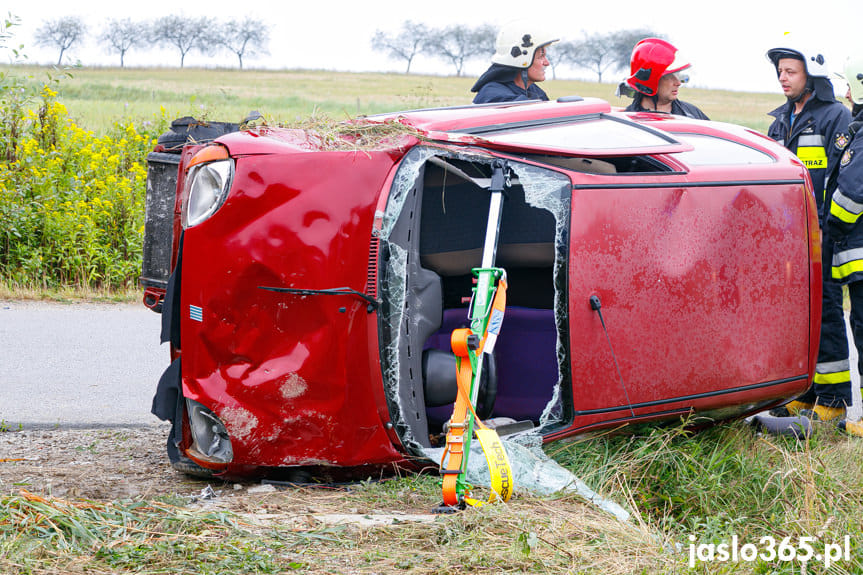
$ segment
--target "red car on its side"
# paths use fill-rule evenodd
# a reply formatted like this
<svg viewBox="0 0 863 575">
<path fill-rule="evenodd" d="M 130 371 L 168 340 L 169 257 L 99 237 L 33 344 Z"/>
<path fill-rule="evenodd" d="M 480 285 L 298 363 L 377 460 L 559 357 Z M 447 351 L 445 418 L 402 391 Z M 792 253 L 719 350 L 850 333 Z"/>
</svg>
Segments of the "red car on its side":
<svg viewBox="0 0 863 575">
<path fill-rule="evenodd" d="M 427 460 L 424 450 L 439 444 L 455 398 L 455 361 L 448 344 L 451 331 L 467 324 L 474 268 L 479 267 L 489 215 L 489 184 L 496 166 L 505 166 L 506 185 L 495 264 L 506 270 L 509 286 L 505 320 L 479 392 L 478 416 L 508 422 L 499 433 L 539 433 L 545 442 L 623 424 L 662 421 L 690 414 L 717 420 L 740 417 L 781 403 L 806 389 L 813 376 L 819 329 L 821 278 L 818 217 L 807 171 L 793 155 L 766 137 L 742 127 L 661 114 L 623 113 L 596 99 L 569 99 L 411 111 L 350 121 L 333 141 L 313 131 L 263 126 L 229 132 L 208 143 L 187 143 L 180 153 L 151 153 L 144 269 L 145 303 L 163 313 L 163 339 L 171 342 L 173 362 L 159 382 L 153 413 L 174 423 L 167 447 L 175 466 L 238 475 L 296 467 L 361 468 Z M 374 131 L 389 135 L 367 143 Z"/>
</svg>

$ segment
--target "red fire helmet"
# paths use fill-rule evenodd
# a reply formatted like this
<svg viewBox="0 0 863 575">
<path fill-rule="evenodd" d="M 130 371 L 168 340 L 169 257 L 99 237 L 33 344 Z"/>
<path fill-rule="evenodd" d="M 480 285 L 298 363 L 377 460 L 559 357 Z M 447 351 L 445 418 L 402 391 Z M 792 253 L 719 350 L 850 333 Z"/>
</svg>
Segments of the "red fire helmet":
<svg viewBox="0 0 863 575">
<path fill-rule="evenodd" d="M 631 58 L 631 74 L 626 81 L 629 86 L 641 93 L 652 97 L 657 93 L 659 82 L 663 75 L 679 72 L 692 66 L 688 61 L 680 59 L 677 48 L 669 42 L 658 38 L 647 38 L 637 43 L 633 50 Z"/>
</svg>

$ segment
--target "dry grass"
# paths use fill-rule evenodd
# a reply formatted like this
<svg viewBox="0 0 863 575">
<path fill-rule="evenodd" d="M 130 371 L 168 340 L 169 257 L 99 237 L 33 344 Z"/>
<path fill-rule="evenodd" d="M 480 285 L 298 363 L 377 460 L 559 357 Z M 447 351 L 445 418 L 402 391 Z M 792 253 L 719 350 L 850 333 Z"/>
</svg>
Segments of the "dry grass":
<svg viewBox="0 0 863 575">
<path fill-rule="evenodd" d="M 298 139 L 314 149 L 332 151 L 367 151 L 390 148 L 408 144 L 415 139 L 424 138 L 417 129 L 394 120 L 378 121 L 365 118 L 359 118 L 349 121 L 337 121 L 327 117 L 312 116 L 306 119 L 288 124 L 281 124 L 279 126 L 296 130 L 295 135 Z"/>
<path fill-rule="evenodd" d="M 118 501 L 110 495 L 76 500 L 68 483 L 73 467 L 84 482 L 86 473 L 73 463 L 81 458 L 94 461 L 123 450 L 81 439 L 84 450 L 64 467 L 58 465 L 52 485 L 57 498 L 48 496 L 32 482 L 27 493 L 15 490 L 0 498 L 0 573 L 68 574 L 145 573 L 394 573 L 583 573 L 588 574 L 669 573 L 800 573 L 802 565 L 792 562 L 700 562 L 693 570 L 688 568 L 690 534 L 700 543 L 726 543 L 736 534 L 742 543 L 758 543 L 761 537 L 817 537 L 816 547 L 851 536 L 853 559 L 836 563 L 829 573 L 862 573 L 863 493 L 863 444 L 825 427 L 806 442 L 757 435 L 740 421 L 690 436 L 680 429 L 656 430 L 643 435 L 594 437 L 555 447 L 556 458 L 597 490 L 635 511 L 629 523 L 622 523 L 570 492 L 544 498 L 519 491 L 508 504 L 489 505 L 450 515 L 431 515 L 441 496 L 437 477 L 409 475 L 384 481 L 367 481 L 347 485 L 295 486 L 255 493 L 254 484 L 212 484 L 218 495 L 212 500 L 192 501 L 187 494 L 201 491 L 202 486 L 154 465 L 151 473 L 136 473 L 141 495 Z M 162 443 L 147 441 L 144 456 L 156 458 Z M 132 433 L 125 442 L 139 460 L 142 448 Z M 814 562 L 803 572 L 824 572 Z"/>
<path fill-rule="evenodd" d="M 0 282 L 0 300 L 32 301 L 73 302 L 91 302 L 126 303 L 140 301 L 143 293 L 138 289 L 128 289 L 119 291 L 101 290 L 85 287 L 66 286 L 52 289 L 46 289 L 38 287 L 10 286 Z"/>
<path fill-rule="evenodd" d="M 613 574 L 671 572 L 686 559 L 645 524 L 623 524 L 572 496 L 550 499 L 521 497 L 506 505 L 493 505 L 453 515 L 440 515 L 423 522 L 405 520 L 374 528 L 361 527 L 358 523 L 336 525 L 322 519 L 332 513 L 352 514 L 359 520 L 394 507 L 396 515 L 411 507 L 426 515 L 435 500 L 419 494 L 409 500 L 369 500 L 382 494 L 376 486 L 359 486 L 348 491 L 322 495 L 314 490 L 279 492 L 245 500 L 244 505 L 231 511 L 208 505 L 179 506 L 168 502 L 110 502 L 72 501 L 24 492 L 0 501 L 0 548 L 0 569 L 9 572 L 84 574 L 116 572 L 167 573 L 279 572 L 296 568 L 306 573 L 391 573 L 401 571 L 420 574 L 443 573 L 581 573 Z"/>
</svg>

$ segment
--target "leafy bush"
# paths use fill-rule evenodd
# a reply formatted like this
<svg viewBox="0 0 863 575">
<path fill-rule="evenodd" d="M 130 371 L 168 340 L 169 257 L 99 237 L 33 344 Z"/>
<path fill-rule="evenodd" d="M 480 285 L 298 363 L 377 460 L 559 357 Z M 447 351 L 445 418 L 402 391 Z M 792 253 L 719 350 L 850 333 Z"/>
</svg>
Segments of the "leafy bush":
<svg viewBox="0 0 863 575">
<path fill-rule="evenodd" d="M 37 95 L 28 95 L 21 80 L 7 76 L 0 79 L 0 159 L 0 219 L 4 224 L 0 232 L 0 279 L 6 286 L 37 288 L 75 287 L 113 290 L 132 287 L 140 274 L 146 183 L 146 155 L 154 147 L 156 137 L 168 127 L 165 113 L 154 121 L 136 123 L 127 119 L 118 120 L 101 136 L 77 126 L 49 84 L 45 82 Z"/>
</svg>

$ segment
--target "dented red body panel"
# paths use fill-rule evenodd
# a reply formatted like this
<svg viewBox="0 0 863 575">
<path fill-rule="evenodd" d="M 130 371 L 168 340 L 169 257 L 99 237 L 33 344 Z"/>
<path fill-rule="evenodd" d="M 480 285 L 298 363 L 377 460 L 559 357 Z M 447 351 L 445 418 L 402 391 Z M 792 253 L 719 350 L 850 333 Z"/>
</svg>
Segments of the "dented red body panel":
<svg viewBox="0 0 863 575">
<path fill-rule="evenodd" d="M 409 136 L 371 151 L 323 151 L 302 132 L 267 128 L 220 137 L 232 159 L 234 172 L 226 199 L 210 218 L 184 230 L 176 304 L 180 318 L 181 394 L 211 410 L 225 426 L 233 449 L 232 461 L 219 469 L 237 473 L 269 467 L 385 465 L 419 458 L 437 426 L 428 390 L 413 371 L 439 316 L 457 306 L 449 296 L 464 274 L 455 263 L 474 243 L 431 254 L 429 238 L 444 241 L 464 227 L 446 228 L 469 194 L 453 186 L 482 190 L 469 171 L 483 176 L 487 158 L 503 157 L 517 167 L 512 204 L 538 220 L 531 233 L 505 221 L 516 249 L 501 248 L 500 257 L 540 287 L 513 301 L 553 323 L 559 367 L 556 419 L 529 414 L 546 441 L 601 428 L 695 413 L 718 419 L 741 416 L 778 403 L 805 390 L 814 371 L 820 316 L 820 256 L 817 220 L 807 171 L 794 157 L 769 140 L 742 128 L 665 116 L 613 112 L 605 102 L 591 101 L 407 112 L 379 118 L 414 126 L 427 140 Z M 588 151 L 583 144 L 520 145 L 507 135 L 506 125 L 564 126 L 598 118 L 644 132 L 646 140 Z M 704 136 L 739 146 L 741 155 L 755 154 L 756 162 L 706 161 L 698 154 Z M 537 189 L 565 208 L 565 214 L 537 203 Z M 535 291 L 553 287 L 555 303 L 536 303 Z M 552 212 L 558 233 L 549 240 L 541 222 Z M 409 171 L 409 150 L 423 145 L 417 170 Z M 552 182 L 567 182 L 565 197 L 554 196 Z M 410 194 L 429 197 L 429 204 L 411 204 Z M 592 295 L 601 299 L 601 315 L 588 304 Z M 263 289 L 318 290 L 314 294 Z M 183 194 L 183 157 L 177 198 Z M 447 203 L 433 221 L 432 207 Z M 348 287 L 352 292 L 322 293 Z M 573 156 L 589 164 L 567 162 Z"/>
<path fill-rule="evenodd" d="M 347 466 L 390 461 L 401 457 L 386 434 L 376 408 L 378 382 L 371 378 L 371 366 L 377 363 L 377 341 L 369 339 L 368 323 L 373 321 L 363 300 L 348 296 L 332 296 L 338 301 L 264 291 L 261 286 L 313 287 L 323 285 L 354 286 L 359 290 L 366 286 L 369 248 L 375 206 L 383 183 L 395 160 L 389 153 L 328 153 L 255 156 L 239 160 L 230 199 L 214 216 L 184 236 L 182 300 L 206 310 L 201 322 L 182 317 L 183 342 L 194 341 L 196 345 L 183 345 L 184 395 L 207 405 L 213 405 L 233 435 L 236 461 L 268 466 L 313 465 L 336 461 Z M 280 176 L 285 173 L 294 174 L 288 184 Z"/>
</svg>

